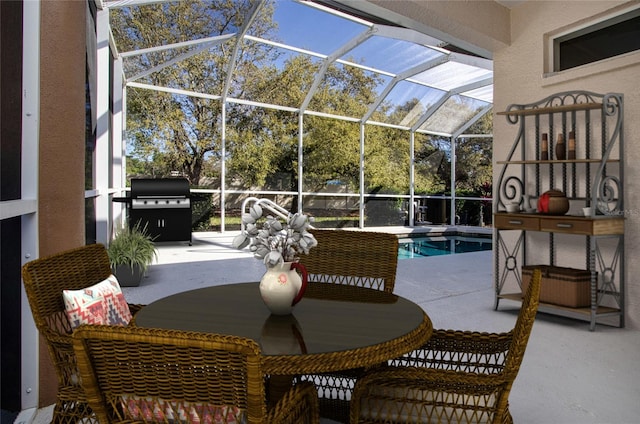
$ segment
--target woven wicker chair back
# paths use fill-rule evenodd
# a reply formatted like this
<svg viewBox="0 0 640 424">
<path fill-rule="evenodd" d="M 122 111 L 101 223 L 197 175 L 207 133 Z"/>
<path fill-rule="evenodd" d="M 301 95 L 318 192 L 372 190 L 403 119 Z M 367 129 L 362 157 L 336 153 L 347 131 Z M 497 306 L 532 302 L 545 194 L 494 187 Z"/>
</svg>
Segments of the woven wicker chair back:
<svg viewBox="0 0 640 424">
<path fill-rule="evenodd" d="M 505 363 L 505 368 L 506 372 L 511 373 L 514 379 L 518 372 L 522 362 L 538 309 L 541 284 L 541 270 L 536 268 L 533 272 L 532 279 L 523 298 L 520 311 L 513 332 L 513 337 Z"/>
<path fill-rule="evenodd" d="M 22 269 L 22 274 L 25 290 L 36 326 L 46 343 L 57 374 L 58 386 L 57 402 L 54 411 L 54 422 L 73 423 L 88 416 L 90 412 L 83 403 L 85 399 L 84 393 L 78 382 L 78 374 L 71 336 L 71 328 L 65 310 L 62 294 L 64 289 L 79 290 L 104 280 L 111 274 L 111 270 L 108 255 L 104 246 L 100 244 L 92 244 L 34 260 L 25 264 Z"/>
<path fill-rule="evenodd" d="M 86 407 L 84 391 L 79 383 L 78 370 L 71 336 L 72 330 L 66 314 L 62 294 L 63 290 L 80 290 L 100 282 L 107 278 L 112 272 L 107 251 L 103 244 L 91 244 L 33 260 L 22 267 L 22 274 L 25 290 L 36 326 L 46 343 L 54 366 L 58 382 L 57 399 L 53 415 L 53 423 L 74 423 L 91 416 L 91 409 Z M 134 315 L 143 305 L 129 304 L 130 311 Z"/>
<path fill-rule="evenodd" d="M 388 366 L 369 372 L 358 381 L 353 393 L 351 404 L 351 423 L 407 423 L 411 422 L 466 423 L 490 422 L 495 423 L 513 423 L 508 401 L 510 391 L 520 367 L 538 308 L 541 277 L 540 270 L 535 270 L 531 282 L 524 296 L 521 308 L 513 330 L 503 333 L 494 333 L 454 330 L 434 330 L 431 338 L 424 346 L 390 362 Z"/>
<path fill-rule="evenodd" d="M 267 414 L 264 377 L 261 368 L 261 356 L 258 344 L 253 340 L 231 336 L 134 327 L 104 326 L 85 326 L 78 327 L 74 334 L 74 341 L 79 368 L 89 403 L 100 422 L 116 423 L 131 420 L 144 420 L 148 422 L 166 422 L 174 420 L 186 423 L 208 422 L 216 417 L 224 417 L 223 422 L 233 422 L 261 423 L 266 422 Z"/>
<path fill-rule="evenodd" d="M 312 249 L 309 254 L 302 257 L 300 262 L 307 268 L 310 283 L 323 283 L 346 284 L 381 290 L 389 293 L 393 292 L 396 276 L 398 256 L 398 237 L 392 234 L 366 231 L 326 230 L 315 229 L 311 231 L 318 242 L 317 246 Z"/>
</svg>

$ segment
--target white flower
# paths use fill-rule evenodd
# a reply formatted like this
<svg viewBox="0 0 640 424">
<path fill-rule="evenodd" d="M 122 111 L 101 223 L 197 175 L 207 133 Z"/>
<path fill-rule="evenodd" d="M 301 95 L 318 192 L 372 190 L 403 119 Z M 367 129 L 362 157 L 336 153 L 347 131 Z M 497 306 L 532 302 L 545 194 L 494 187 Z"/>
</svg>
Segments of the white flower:
<svg viewBox="0 0 640 424">
<path fill-rule="evenodd" d="M 249 245 L 250 241 L 249 237 L 247 237 L 247 235 L 243 233 L 242 233 L 233 238 L 232 244 L 233 248 L 242 249 Z"/>
<path fill-rule="evenodd" d="M 255 204 L 250 208 L 250 214 L 254 221 L 254 222 L 258 220 L 262 215 L 262 209 L 259 205 Z"/>
<path fill-rule="evenodd" d="M 264 210 L 258 205 L 253 205 L 247 213 L 242 214 L 242 221 L 244 225 L 244 231 L 233 239 L 232 245 L 236 248 L 242 249 L 248 246 L 255 258 L 262 259 L 268 268 L 284 262 L 293 262 L 299 259 L 300 254 L 308 254 L 311 249 L 318 244 L 315 238 L 308 230 L 312 219 L 300 212 L 289 216 L 286 222 L 281 222 L 278 218 L 268 214 L 261 225 L 257 222 L 262 217 Z"/>
</svg>

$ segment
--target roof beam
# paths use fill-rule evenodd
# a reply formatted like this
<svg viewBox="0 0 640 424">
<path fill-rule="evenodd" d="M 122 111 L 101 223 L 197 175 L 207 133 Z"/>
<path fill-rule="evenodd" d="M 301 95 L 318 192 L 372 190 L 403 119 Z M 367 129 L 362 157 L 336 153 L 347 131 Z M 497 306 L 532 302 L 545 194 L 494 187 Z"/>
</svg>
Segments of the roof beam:
<svg viewBox="0 0 640 424">
<path fill-rule="evenodd" d="M 120 53 L 120 57 L 126 58 L 138 55 L 167 50 L 176 49 L 178 48 L 201 44 L 214 45 L 220 44 L 225 41 L 237 35 L 234 33 L 205 38 L 170 44 L 143 49 L 129 51 Z"/>
<path fill-rule="evenodd" d="M 237 37 L 235 45 L 230 60 L 228 64 L 226 80 L 223 86 L 221 94 L 224 100 L 228 95 L 229 89 L 231 85 L 233 73 L 242 43 L 244 42 L 244 37 L 248 31 L 251 25 L 257 16 L 260 10 L 266 2 L 266 0 L 261 0 L 253 5 L 253 8 L 249 11 L 248 18 L 244 23 Z"/>
<path fill-rule="evenodd" d="M 210 48 L 215 45 L 220 43 L 209 42 L 197 48 L 184 53 L 177 56 L 167 61 L 150 68 L 131 77 L 128 81 L 134 81 L 148 75 L 184 60 Z"/>
<path fill-rule="evenodd" d="M 137 6 L 143 5 L 147 5 L 157 3 L 167 3 L 173 0 L 96 0 L 96 5 L 101 9 L 106 7 L 111 8 L 117 8 Z"/>
</svg>

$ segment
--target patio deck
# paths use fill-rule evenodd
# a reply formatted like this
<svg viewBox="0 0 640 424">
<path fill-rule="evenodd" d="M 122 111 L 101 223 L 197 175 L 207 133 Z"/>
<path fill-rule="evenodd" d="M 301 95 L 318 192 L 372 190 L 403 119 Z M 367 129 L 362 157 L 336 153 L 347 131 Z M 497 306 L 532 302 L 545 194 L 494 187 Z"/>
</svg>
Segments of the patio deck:
<svg viewBox="0 0 640 424">
<path fill-rule="evenodd" d="M 640 331 L 598 325 L 595 332 L 590 332 L 587 322 L 542 314 L 538 314 L 521 369 L 510 394 L 511 412 L 516 423 L 524 424 L 555 423 L 636 423 L 640 414 L 640 367 L 637 362 L 640 349 Z M 435 328 L 451 328 L 484 331 L 507 331 L 513 327 L 518 311 L 519 303 L 501 301 L 499 312 L 494 311 L 492 256 L 491 251 L 400 260 L 395 292 L 421 305 L 431 318 Z M 194 233 L 192 246 L 182 243 L 158 243 L 158 262 L 151 266 L 140 287 L 123 288 L 127 301 L 135 303 L 148 303 L 176 292 L 212 285 L 259 280 L 264 270 L 263 264 L 246 252 L 229 248 L 235 232 L 220 233 Z M 37 422 L 49 422 L 51 407 L 39 411 Z M 401 227 L 386 230 L 401 234 L 409 230 Z"/>
</svg>

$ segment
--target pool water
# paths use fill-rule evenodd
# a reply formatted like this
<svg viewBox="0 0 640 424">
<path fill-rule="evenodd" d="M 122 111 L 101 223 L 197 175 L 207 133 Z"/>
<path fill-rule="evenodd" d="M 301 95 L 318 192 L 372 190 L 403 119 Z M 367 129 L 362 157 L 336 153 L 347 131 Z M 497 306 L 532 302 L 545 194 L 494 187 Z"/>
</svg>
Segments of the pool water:
<svg viewBox="0 0 640 424">
<path fill-rule="evenodd" d="M 481 237 L 461 236 L 433 236 L 402 238 L 399 241 L 399 259 L 406 259 L 460 253 L 483 251 L 492 249 L 492 239 L 489 237 Z"/>
</svg>

